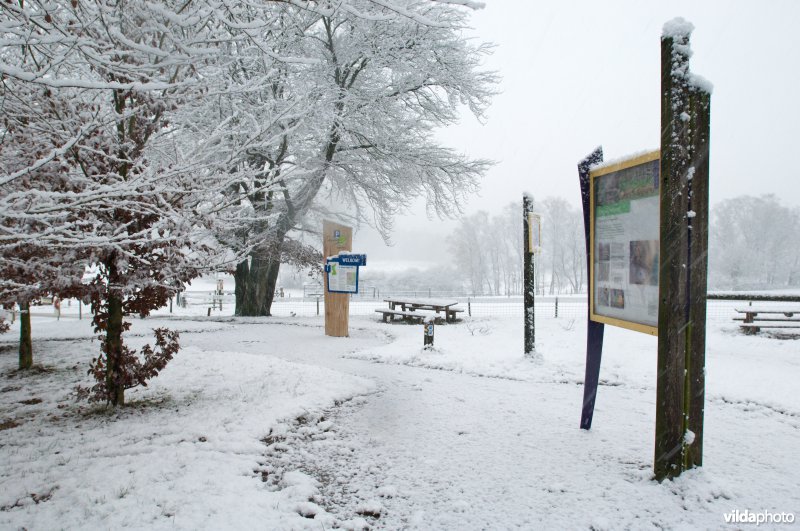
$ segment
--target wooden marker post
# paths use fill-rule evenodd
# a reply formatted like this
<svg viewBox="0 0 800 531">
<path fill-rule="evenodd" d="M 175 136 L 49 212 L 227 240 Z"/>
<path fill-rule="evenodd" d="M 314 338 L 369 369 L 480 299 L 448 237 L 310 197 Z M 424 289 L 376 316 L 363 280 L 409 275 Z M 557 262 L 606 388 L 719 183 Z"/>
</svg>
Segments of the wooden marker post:
<svg viewBox="0 0 800 531">
<path fill-rule="evenodd" d="M 433 319 L 430 320 L 423 323 L 424 329 L 424 340 L 423 344 L 425 349 L 429 349 L 433 348 L 434 344 L 434 323 Z"/>
<path fill-rule="evenodd" d="M 531 247 L 531 240 L 529 216 L 533 213 L 533 199 L 527 195 L 523 195 L 523 232 L 524 248 L 523 279 L 524 301 L 524 352 L 526 356 L 532 356 L 535 349 L 535 313 L 534 309 L 535 297 L 535 274 L 534 251 Z"/>
<path fill-rule="evenodd" d="M 689 37 L 692 27 L 684 21 L 676 20 L 667 24 L 662 40 L 661 145 L 660 261 L 658 354 L 656 428 L 654 469 L 657 480 L 676 477 L 685 470 L 702 465 L 704 393 L 707 272 L 710 95 L 689 72 Z"/>
<path fill-rule="evenodd" d="M 328 293 L 327 273 L 324 278 L 325 335 L 335 337 L 349 337 L 349 303 L 350 295 L 345 293 Z M 323 222 L 323 261 L 328 257 L 337 255 L 340 251 L 352 251 L 352 228 L 327 220 Z"/>
</svg>

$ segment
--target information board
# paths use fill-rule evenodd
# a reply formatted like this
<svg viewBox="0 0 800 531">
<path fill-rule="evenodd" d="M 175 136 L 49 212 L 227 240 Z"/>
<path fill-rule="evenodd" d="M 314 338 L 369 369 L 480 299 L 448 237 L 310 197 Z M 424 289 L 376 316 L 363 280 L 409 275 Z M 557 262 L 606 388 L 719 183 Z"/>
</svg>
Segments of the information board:
<svg viewBox="0 0 800 531">
<path fill-rule="evenodd" d="M 528 213 L 528 225 L 529 229 L 528 233 L 529 237 L 529 244 L 528 248 L 530 253 L 539 253 L 541 250 L 541 215 L 533 213 Z"/>
<path fill-rule="evenodd" d="M 358 293 L 358 266 L 349 266 L 333 262 L 328 265 L 328 291 L 336 293 Z"/>
<path fill-rule="evenodd" d="M 658 331 L 659 261 L 659 204 L 659 152 L 655 151 L 590 171 L 591 187 L 591 218 L 590 235 L 591 255 L 590 318 L 595 321 L 656 335 Z"/>
<path fill-rule="evenodd" d="M 366 255 L 342 252 L 337 255 L 327 258 L 325 268 L 327 279 L 327 291 L 334 293 L 358 293 L 359 266 L 366 266 Z"/>
</svg>

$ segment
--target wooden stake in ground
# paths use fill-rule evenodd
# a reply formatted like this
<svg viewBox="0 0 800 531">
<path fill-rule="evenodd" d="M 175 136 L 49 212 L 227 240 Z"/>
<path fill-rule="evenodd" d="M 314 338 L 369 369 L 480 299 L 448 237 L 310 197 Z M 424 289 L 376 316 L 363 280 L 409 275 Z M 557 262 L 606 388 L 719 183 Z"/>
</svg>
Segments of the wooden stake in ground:
<svg viewBox="0 0 800 531">
<path fill-rule="evenodd" d="M 524 352 L 526 356 L 532 356 L 535 349 L 535 313 L 534 309 L 535 297 L 535 274 L 534 249 L 530 248 L 530 226 L 529 217 L 533 212 L 533 199 L 527 195 L 523 195 L 523 221 L 524 259 L 523 279 L 524 299 Z"/>
<path fill-rule="evenodd" d="M 349 303 L 350 295 L 345 293 L 328 293 L 327 274 L 324 274 L 325 335 L 335 337 L 349 337 Z M 325 220 L 323 224 L 323 261 L 328 257 L 337 255 L 342 251 L 352 251 L 352 240 L 353 228 L 330 221 Z"/>
<path fill-rule="evenodd" d="M 656 428 L 654 471 L 658 480 L 675 477 L 687 469 L 702 465 L 704 394 L 707 269 L 710 96 L 708 89 L 689 70 L 689 36 L 693 27 L 680 18 L 666 24 L 662 38 L 661 164 L 659 323 Z"/>
</svg>

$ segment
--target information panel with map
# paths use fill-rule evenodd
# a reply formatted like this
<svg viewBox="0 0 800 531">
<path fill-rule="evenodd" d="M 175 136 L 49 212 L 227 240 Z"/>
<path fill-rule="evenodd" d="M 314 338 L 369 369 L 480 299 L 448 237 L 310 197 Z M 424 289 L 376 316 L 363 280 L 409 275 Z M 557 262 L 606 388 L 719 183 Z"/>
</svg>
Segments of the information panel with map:
<svg viewBox="0 0 800 531">
<path fill-rule="evenodd" d="M 659 151 L 598 167 L 591 171 L 591 221 L 590 236 L 592 253 L 591 264 L 592 270 L 590 292 L 590 319 L 654 335 L 658 332 L 659 258 L 659 203 Z"/>
</svg>

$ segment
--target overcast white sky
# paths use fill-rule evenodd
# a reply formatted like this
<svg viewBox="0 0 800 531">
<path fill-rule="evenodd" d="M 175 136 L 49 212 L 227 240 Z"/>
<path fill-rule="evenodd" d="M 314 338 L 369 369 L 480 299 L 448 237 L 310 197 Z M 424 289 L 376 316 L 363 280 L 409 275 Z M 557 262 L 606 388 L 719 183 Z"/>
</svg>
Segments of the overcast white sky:
<svg viewBox="0 0 800 531">
<path fill-rule="evenodd" d="M 503 78 L 484 126 L 466 114 L 461 124 L 440 133 L 443 143 L 475 157 L 489 158 L 498 162 L 483 181 L 482 192 L 466 205 L 467 214 L 479 210 L 496 211 L 528 191 L 537 199 L 555 195 L 579 204 L 576 163 L 599 144 L 608 159 L 658 147 L 660 122 L 660 39 L 663 23 L 679 15 L 693 23 L 691 69 L 714 83 L 711 111 L 710 203 L 737 196 L 776 193 L 787 205 L 800 206 L 800 174 L 796 161 L 800 140 L 800 1 L 790 0 L 596 1 L 533 2 L 522 0 L 486 0 L 486 8 L 472 14 L 473 36 L 497 44 L 494 55 L 487 59 L 487 68 L 498 71 Z M 394 249 L 385 249 L 376 237 L 363 230 L 355 239 L 356 249 L 367 245 L 374 259 L 422 259 L 425 252 L 435 261 L 444 259 L 446 250 L 441 241 L 454 224 L 428 220 L 418 212 L 397 219 Z"/>
</svg>

